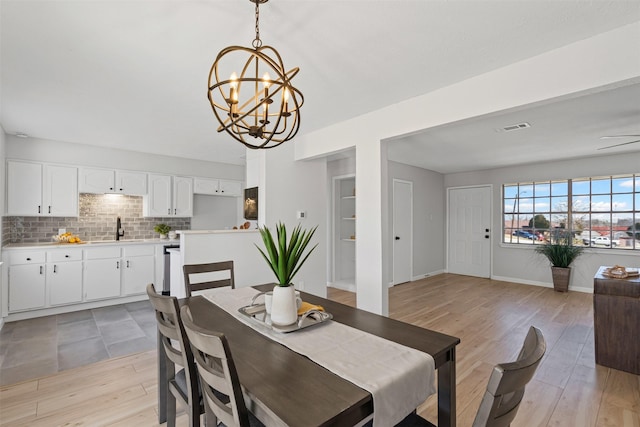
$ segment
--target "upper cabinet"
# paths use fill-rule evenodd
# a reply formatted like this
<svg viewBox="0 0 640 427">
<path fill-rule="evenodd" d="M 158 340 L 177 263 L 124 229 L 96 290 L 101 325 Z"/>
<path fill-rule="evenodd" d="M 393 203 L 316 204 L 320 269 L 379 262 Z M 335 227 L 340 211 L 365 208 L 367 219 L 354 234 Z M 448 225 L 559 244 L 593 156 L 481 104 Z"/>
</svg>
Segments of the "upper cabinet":
<svg viewBox="0 0 640 427">
<path fill-rule="evenodd" d="M 24 216 L 78 216 L 78 171 L 76 167 L 14 161 L 7 161 L 7 215 Z"/>
<path fill-rule="evenodd" d="M 143 172 L 138 172 L 93 168 L 81 168 L 79 172 L 79 192 L 84 193 L 95 193 L 99 194 L 110 193 L 115 193 L 131 195 L 138 195 L 142 196 L 147 194 L 147 174 Z"/>
<path fill-rule="evenodd" d="M 148 194 L 144 199 L 143 208 L 145 217 L 165 217 L 169 216 L 178 217 L 189 217 L 193 216 L 193 179 L 189 177 L 184 177 L 155 174 L 148 174 Z"/>
<path fill-rule="evenodd" d="M 194 194 L 229 196 L 238 197 L 242 195 L 242 183 L 239 181 L 233 181 L 208 178 L 194 178 Z"/>
</svg>

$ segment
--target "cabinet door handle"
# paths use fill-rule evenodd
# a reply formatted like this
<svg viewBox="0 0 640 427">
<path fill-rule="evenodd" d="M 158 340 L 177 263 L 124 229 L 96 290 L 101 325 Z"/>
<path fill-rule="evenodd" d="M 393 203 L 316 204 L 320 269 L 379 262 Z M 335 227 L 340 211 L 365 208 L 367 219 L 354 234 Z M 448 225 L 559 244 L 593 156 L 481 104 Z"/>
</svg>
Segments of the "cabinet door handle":
<svg viewBox="0 0 640 427">
<path fill-rule="evenodd" d="M 129 260 L 127 260 L 126 264 L 126 268 L 129 268 L 130 267 Z"/>
<path fill-rule="evenodd" d="M 48 206 L 48 212 L 50 215 L 51 211 L 51 206 Z"/>
<path fill-rule="evenodd" d="M 178 208 L 174 209 L 174 215 L 177 215 L 177 209 Z"/>
<path fill-rule="evenodd" d="M 43 273 L 43 266 L 40 266 L 39 269 L 39 274 L 42 275 Z"/>
<path fill-rule="evenodd" d="M 168 210 L 168 215 L 171 215 L 170 208 Z"/>
<path fill-rule="evenodd" d="M 42 206 L 38 205 L 38 213 L 41 213 L 41 207 Z"/>
<path fill-rule="evenodd" d="M 53 269 L 53 273 L 57 273 L 57 265 L 54 264 Z"/>
<path fill-rule="evenodd" d="M 118 260 L 116 263 L 116 268 L 119 269 L 120 267 L 120 263 Z"/>
</svg>

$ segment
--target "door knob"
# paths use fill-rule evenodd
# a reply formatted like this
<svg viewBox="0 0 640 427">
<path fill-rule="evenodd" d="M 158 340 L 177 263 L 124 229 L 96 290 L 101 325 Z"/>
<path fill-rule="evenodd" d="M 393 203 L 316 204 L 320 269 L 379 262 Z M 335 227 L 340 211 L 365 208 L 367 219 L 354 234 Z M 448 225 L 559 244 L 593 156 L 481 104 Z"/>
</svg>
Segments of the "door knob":
<svg viewBox="0 0 640 427">
<path fill-rule="evenodd" d="M 400 237 L 399 236 L 395 236 L 395 240 L 400 240 Z"/>
</svg>

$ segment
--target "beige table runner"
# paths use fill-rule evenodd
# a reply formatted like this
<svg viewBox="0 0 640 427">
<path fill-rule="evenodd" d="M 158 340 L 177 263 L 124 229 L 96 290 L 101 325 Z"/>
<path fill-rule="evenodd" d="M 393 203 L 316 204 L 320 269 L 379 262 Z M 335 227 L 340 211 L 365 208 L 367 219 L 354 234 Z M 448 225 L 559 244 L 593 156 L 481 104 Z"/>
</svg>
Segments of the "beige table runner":
<svg viewBox="0 0 640 427">
<path fill-rule="evenodd" d="M 202 292 L 203 296 L 255 330 L 298 353 L 305 356 L 334 373 L 366 390 L 372 394 L 374 403 L 374 427 L 386 427 L 395 425 L 436 391 L 434 384 L 435 366 L 433 356 L 331 320 L 325 324 L 286 334 L 277 332 L 239 313 L 238 309 L 249 304 L 253 296 L 259 292 L 252 288 L 231 289 L 227 288 L 219 288 Z"/>
</svg>

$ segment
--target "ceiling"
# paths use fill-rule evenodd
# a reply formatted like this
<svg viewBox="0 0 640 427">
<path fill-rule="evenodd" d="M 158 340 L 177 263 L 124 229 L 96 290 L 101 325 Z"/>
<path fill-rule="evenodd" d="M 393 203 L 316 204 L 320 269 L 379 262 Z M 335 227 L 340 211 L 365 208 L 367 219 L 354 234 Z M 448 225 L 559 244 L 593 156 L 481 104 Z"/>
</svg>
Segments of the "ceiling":
<svg viewBox="0 0 640 427">
<path fill-rule="evenodd" d="M 218 51 L 229 45 L 249 46 L 254 37 L 254 5 L 247 0 L 87 0 L 0 0 L 0 124 L 9 135 L 21 132 L 32 137 L 235 164 L 244 164 L 245 147 L 217 131 L 217 125 L 206 97 L 207 75 Z M 293 83 L 305 94 L 300 135 L 441 88 L 474 76 L 640 20 L 640 1 L 567 1 L 513 0 L 484 1 L 271 0 L 260 8 L 260 34 L 264 43 L 278 48 L 287 69 L 301 67 Z M 394 141 L 390 146 L 390 159 L 446 173 L 540 160 L 551 151 L 554 158 L 594 155 L 603 134 L 640 133 L 639 88 L 634 86 L 554 103 L 469 120 L 435 128 Z M 493 129 L 521 122 L 530 122 L 531 128 L 502 134 Z M 639 150 L 640 144 L 632 144 L 606 152 Z M 454 154 L 465 151 L 467 162 Z"/>
</svg>

